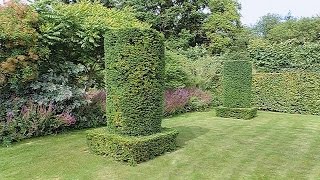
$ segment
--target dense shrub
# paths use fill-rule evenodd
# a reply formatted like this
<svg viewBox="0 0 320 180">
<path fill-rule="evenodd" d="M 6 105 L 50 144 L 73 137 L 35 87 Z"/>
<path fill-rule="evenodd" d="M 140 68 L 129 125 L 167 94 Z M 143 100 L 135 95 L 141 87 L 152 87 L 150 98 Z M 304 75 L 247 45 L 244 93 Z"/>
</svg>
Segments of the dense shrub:
<svg viewBox="0 0 320 180">
<path fill-rule="evenodd" d="M 55 133 L 62 130 L 63 126 L 68 126 L 72 125 L 75 121 L 74 122 L 74 117 L 67 113 L 63 113 L 55 116 L 55 110 L 53 105 L 46 107 L 46 106 L 29 103 L 20 109 L 14 109 L 6 113 L 5 119 L 1 119 L 0 122 L 1 127 L 0 130 L 0 143 L 8 144 L 14 141 L 21 141 L 19 140 L 32 137 L 45 135 Z"/>
<path fill-rule="evenodd" d="M 265 40 L 253 40 L 250 44 L 248 49 L 251 57 L 258 72 L 284 72 L 301 70 L 311 72 L 320 72 L 320 43 L 311 43 L 307 42 L 305 43 L 301 43 L 295 40 L 290 40 L 275 44 Z"/>
<path fill-rule="evenodd" d="M 175 89 L 187 87 L 196 87 L 204 90 L 208 90 L 212 89 L 216 86 L 218 75 L 221 71 L 222 63 L 222 58 L 219 56 L 209 56 L 208 53 L 204 47 L 196 46 L 196 47 L 185 49 L 187 50 L 171 51 L 166 51 L 166 76 L 165 74 L 166 89 Z"/>
<path fill-rule="evenodd" d="M 202 90 L 197 88 L 179 88 L 177 89 L 169 89 L 165 91 L 164 100 L 164 116 L 169 116 L 182 113 L 193 111 L 201 111 L 205 110 L 210 107 L 211 107 L 212 103 L 212 99 L 211 92 Z M 100 91 L 93 91 L 88 94 L 91 104 L 88 105 L 88 107 L 86 106 L 79 112 L 83 112 L 86 116 L 90 115 L 90 112 L 94 112 L 99 111 L 92 114 L 103 116 L 106 111 L 106 105 L 105 107 L 106 99 L 106 94 L 104 90 Z M 95 106 L 102 108 L 98 110 Z M 95 107 L 93 111 L 91 107 Z M 103 120 L 100 118 L 101 122 Z"/>
<path fill-rule="evenodd" d="M 212 99 L 211 94 L 208 92 L 203 91 L 199 89 L 193 88 L 182 88 L 184 89 L 167 90 L 165 93 L 165 102 L 164 115 L 167 116 L 186 112 L 195 111 L 199 111 L 207 109 L 211 105 Z"/>
<path fill-rule="evenodd" d="M 141 136 L 137 137 L 133 136 L 126 136 L 110 133 L 108 133 L 106 129 L 102 128 L 103 129 L 98 129 L 88 132 L 87 137 L 87 141 L 90 149 L 97 154 L 106 155 L 115 159 L 119 161 L 124 161 L 134 165 L 141 162 L 146 161 L 162 154 L 175 150 L 176 146 L 176 138 L 178 134 L 177 130 L 167 129 L 162 129 L 161 133 L 157 133 L 153 135 L 147 136 Z"/>
<path fill-rule="evenodd" d="M 39 29 L 41 36 L 41 43 L 49 49 L 49 55 L 45 60 L 47 61 L 42 65 L 45 67 L 60 70 L 61 66 L 67 62 L 71 63 L 75 66 L 81 65 L 84 69 L 77 76 L 78 83 L 85 87 L 104 87 L 103 75 L 104 65 L 104 49 L 103 36 L 107 30 L 115 28 L 126 28 L 131 27 L 148 28 L 148 25 L 140 22 L 136 19 L 130 9 L 117 10 L 104 7 L 101 3 L 91 3 L 88 1 L 83 1 L 69 5 L 56 1 L 37 1 L 33 6 L 36 8 L 39 14 Z M 65 71 L 60 72 L 65 74 Z"/>
<path fill-rule="evenodd" d="M 207 90 L 215 88 L 217 82 L 218 74 L 221 72 L 222 62 L 219 57 L 204 56 L 194 60 L 190 59 L 187 59 L 189 60 L 185 62 L 185 68 L 189 78 L 191 82 L 191 85 L 204 90 Z"/>
<path fill-rule="evenodd" d="M 277 73 L 255 74 L 254 79 L 253 85 L 254 95 L 254 102 L 259 109 L 264 110 L 282 112 L 290 113 L 309 114 L 320 115 L 320 73 L 295 72 L 290 73 Z"/>
<path fill-rule="evenodd" d="M 12 142 L 14 142 L 33 137 L 42 136 L 51 134 L 55 134 L 71 129 L 80 129 L 92 127 L 97 127 L 105 125 L 107 123 L 104 112 L 99 104 L 101 104 L 88 101 L 86 105 L 81 106 L 80 109 L 77 109 L 77 113 L 73 113 L 67 110 L 60 112 L 53 103 L 48 105 L 35 104 L 31 102 L 28 102 L 20 108 L 19 104 L 18 99 L 15 100 L 13 100 L 12 104 L 17 103 L 15 107 L 8 109 L 1 107 L 0 110 L 1 115 L 0 118 L 0 144 L 8 145 Z M 96 98 L 97 94 L 92 98 Z"/>
<path fill-rule="evenodd" d="M 48 118 L 48 122 L 52 122 L 52 126 L 56 125 L 51 119 L 59 120 L 64 119 L 73 123 L 67 126 L 63 125 L 57 130 L 51 130 L 55 133 L 65 129 L 92 127 L 106 124 L 105 115 L 100 107 L 85 98 L 85 92 L 91 87 L 103 87 L 104 51 L 103 36 L 108 29 L 127 27 L 133 27 L 148 28 L 148 25 L 140 22 L 136 19 L 130 9 L 117 10 L 109 9 L 98 3 L 92 3 L 87 1 L 68 5 L 55 1 L 40 0 L 35 2 L 31 6 L 14 3 L 0 7 L 0 105 L 0 122 L 7 128 L 7 113 L 14 110 L 15 119 L 20 117 L 21 111 L 26 104 L 31 103 L 36 105 L 48 107 L 50 105 L 54 106 L 53 118 Z M 28 126 L 33 119 L 24 119 Z M 18 126 L 14 125 L 14 131 L 20 131 Z M 26 136 L 21 138 L 27 138 L 35 135 Z M 47 133 L 52 133 L 49 128 Z"/>
<path fill-rule="evenodd" d="M 37 62 L 43 54 L 42 55 L 41 49 L 38 44 L 39 39 L 39 35 L 36 29 L 38 21 L 38 14 L 31 8 L 29 6 L 13 2 L 10 2 L 4 6 L 0 6 L 0 88 L 4 83 L 8 83 L 12 78 L 19 78 L 18 80 L 23 82 L 32 80 L 32 79 L 36 78 L 36 72 L 37 68 L 35 62 Z"/>
<path fill-rule="evenodd" d="M 161 128 L 161 121 L 163 114 L 164 73 L 165 71 L 164 50 L 163 39 L 158 33 L 153 30 L 125 29 L 108 31 L 105 36 L 106 66 L 106 86 L 108 94 L 107 99 L 107 110 L 108 126 L 110 130 L 121 134 L 134 135 L 148 135 L 160 132 Z"/>
<path fill-rule="evenodd" d="M 185 68 L 186 59 L 185 57 L 171 51 L 166 51 L 165 56 L 165 63 L 166 61 L 165 70 L 165 88 L 168 89 L 173 89 L 182 88 L 190 86 L 191 81 Z"/>
<path fill-rule="evenodd" d="M 252 73 L 252 66 L 250 62 L 248 61 L 225 61 L 223 67 L 223 105 L 224 107 L 235 108 L 244 108 L 251 107 L 251 102 L 252 98 L 251 95 Z"/>
<path fill-rule="evenodd" d="M 86 99 L 87 103 L 78 108 L 75 112 L 75 116 L 77 119 L 76 123 L 71 127 L 74 129 L 79 129 L 97 127 L 103 126 L 107 125 L 106 114 L 105 116 L 106 104 L 106 96 L 104 92 L 105 91 L 89 91 L 91 92 L 86 93 Z"/>
</svg>

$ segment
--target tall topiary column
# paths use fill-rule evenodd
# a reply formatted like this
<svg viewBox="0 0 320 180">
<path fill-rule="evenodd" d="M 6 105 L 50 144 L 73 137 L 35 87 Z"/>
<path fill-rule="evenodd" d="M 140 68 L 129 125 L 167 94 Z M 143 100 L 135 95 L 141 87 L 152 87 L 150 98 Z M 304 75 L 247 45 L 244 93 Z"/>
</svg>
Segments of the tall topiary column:
<svg viewBox="0 0 320 180">
<path fill-rule="evenodd" d="M 161 123 L 163 114 L 164 84 L 164 72 L 165 68 L 163 39 L 155 30 L 126 29 L 108 31 L 105 36 L 106 81 L 107 97 L 107 107 L 106 112 L 108 123 L 107 128 L 102 130 L 101 129 L 89 132 L 87 137 L 89 146 L 94 152 L 111 156 L 118 160 L 136 163 L 150 159 L 165 152 L 174 150 L 176 145 L 175 140 L 178 134 L 176 130 L 165 129 L 161 127 Z"/>
<path fill-rule="evenodd" d="M 252 85 L 252 64 L 248 61 L 225 61 L 223 67 L 223 82 L 222 80 L 223 88 L 223 107 L 217 107 L 217 116 L 229 118 L 250 119 L 256 116 L 257 112 L 257 108 L 251 107 L 252 93 L 251 87 Z"/>
</svg>

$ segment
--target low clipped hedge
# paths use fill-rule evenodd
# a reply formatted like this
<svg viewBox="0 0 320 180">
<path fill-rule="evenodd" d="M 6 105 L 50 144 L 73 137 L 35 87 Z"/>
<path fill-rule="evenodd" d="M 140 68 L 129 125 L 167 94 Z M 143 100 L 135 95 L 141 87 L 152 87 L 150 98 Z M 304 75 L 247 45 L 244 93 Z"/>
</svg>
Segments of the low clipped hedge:
<svg viewBox="0 0 320 180">
<path fill-rule="evenodd" d="M 251 98 L 252 91 L 251 93 L 252 75 L 252 66 L 251 62 L 247 61 L 242 61 L 238 60 L 240 61 L 225 61 L 223 67 L 223 77 L 222 81 L 223 87 L 223 105 L 224 107 L 235 108 L 240 108 L 251 107 L 251 103 L 252 97 Z"/>
<path fill-rule="evenodd" d="M 250 108 L 235 108 L 221 107 L 217 107 L 216 110 L 216 115 L 219 117 L 228 118 L 245 119 L 250 119 L 254 118 L 257 114 L 257 109 L 256 107 Z"/>
<path fill-rule="evenodd" d="M 273 73 L 255 74 L 254 79 L 253 87 L 254 91 L 254 104 L 262 110 L 290 113 L 309 114 L 320 115 L 320 73 L 300 72 L 291 72 L 289 73 Z"/>
<path fill-rule="evenodd" d="M 149 135 L 160 132 L 161 128 L 161 120 L 163 116 L 164 92 L 165 85 L 164 80 L 165 67 L 163 38 L 159 33 L 154 30 L 149 29 L 141 30 L 142 29 L 128 28 L 130 29 L 109 30 L 105 36 L 105 49 L 106 71 L 106 88 L 108 93 L 107 100 L 107 115 L 109 131 L 120 134 L 136 136 L 145 135 Z"/>
<path fill-rule="evenodd" d="M 172 151 L 176 149 L 176 140 L 178 133 L 176 130 L 166 128 L 162 129 L 161 133 L 157 133 L 149 136 L 128 136 L 116 134 L 108 132 L 106 128 L 97 129 L 88 131 L 87 136 L 87 142 L 90 149 L 93 152 L 100 155 L 106 155 L 113 158 L 118 161 L 123 161 L 131 164 L 132 165 L 152 159 L 166 152 Z"/>
</svg>

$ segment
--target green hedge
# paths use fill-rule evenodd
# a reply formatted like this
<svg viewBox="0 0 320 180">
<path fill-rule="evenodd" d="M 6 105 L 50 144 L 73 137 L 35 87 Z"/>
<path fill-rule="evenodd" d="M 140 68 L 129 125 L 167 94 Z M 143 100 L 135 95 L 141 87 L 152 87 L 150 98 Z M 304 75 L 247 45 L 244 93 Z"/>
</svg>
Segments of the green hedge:
<svg viewBox="0 0 320 180">
<path fill-rule="evenodd" d="M 251 98 L 252 69 L 252 65 L 250 62 L 246 61 L 225 61 L 223 67 L 223 105 L 224 107 L 235 108 L 242 108 L 251 107 L 251 103 L 252 97 Z"/>
<path fill-rule="evenodd" d="M 320 73 L 315 73 L 298 72 L 294 73 L 275 73 L 255 74 L 253 86 L 254 90 L 254 102 L 259 109 L 264 110 L 281 112 L 292 113 L 307 114 L 320 115 Z"/>
<path fill-rule="evenodd" d="M 106 74 L 107 90 L 108 94 L 107 99 L 107 115 L 109 131 L 112 132 L 127 135 L 149 135 L 161 131 L 161 119 L 163 115 L 164 83 L 164 74 L 165 70 L 164 51 L 163 38 L 156 31 L 148 29 L 147 30 L 133 29 L 122 29 L 109 31 L 105 35 Z"/>
<path fill-rule="evenodd" d="M 252 108 L 235 108 L 221 107 L 217 107 L 216 110 L 216 115 L 219 117 L 228 118 L 245 119 L 250 119 L 254 118 L 257 114 L 257 109 L 256 107 Z"/>
<path fill-rule="evenodd" d="M 87 142 L 90 149 L 97 154 L 106 155 L 115 159 L 115 160 L 127 162 L 134 165 L 134 164 L 146 161 L 164 153 L 175 150 L 176 146 L 176 138 L 178 134 L 177 130 L 167 129 L 163 129 L 161 133 L 157 133 L 149 136 L 130 136 L 120 135 L 112 133 L 108 133 L 105 128 L 102 128 L 93 130 L 87 132 Z"/>
<path fill-rule="evenodd" d="M 307 42 L 301 43 L 296 40 L 289 40 L 279 43 L 272 43 L 272 42 L 259 39 L 251 41 L 249 45 L 248 50 L 250 56 L 253 61 L 257 71 L 260 72 L 267 72 L 269 73 L 294 71 L 301 70 L 311 72 L 320 72 L 320 44 L 316 42 L 317 43 Z"/>
<path fill-rule="evenodd" d="M 252 105 L 258 107 L 259 110 L 273 111 L 277 112 L 294 113 L 305 114 L 320 115 L 320 73 L 302 72 L 289 72 L 287 73 L 261 73 L 253 74 L 252 93 L 253 91 L 252 97 L 253 95 Z M 221 76 L 217 82 L 217 88 L 212 91 L 213 95 L 217 100 L 216 105 L 222 105 L 223 94 L 222 93 L 222 87 L 220 82 L 222 82 Z"/>
</svg>

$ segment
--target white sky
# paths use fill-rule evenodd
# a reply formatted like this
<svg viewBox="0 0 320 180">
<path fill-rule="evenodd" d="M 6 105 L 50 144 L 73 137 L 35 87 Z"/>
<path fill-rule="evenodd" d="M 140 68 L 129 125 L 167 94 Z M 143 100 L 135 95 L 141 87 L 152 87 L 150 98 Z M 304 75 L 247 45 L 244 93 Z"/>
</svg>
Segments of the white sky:
<svg viewBox="0 0 320 180">
<path fill-rule="evenodd" d="M 274 13 L 282 15 L 287 15 L 290 10 L 292 16 L 297 17 L 310 17 L 318 15 L 320 15 L 320 0 L 238 0 L 241 4 L 242 8 L 241 13 L 242 17 L 241 20 L 243 24 L 248 25 L 252 25 L 258 21 L 260 17 L 267 14 L 268 13 Z"/>
</svg>

